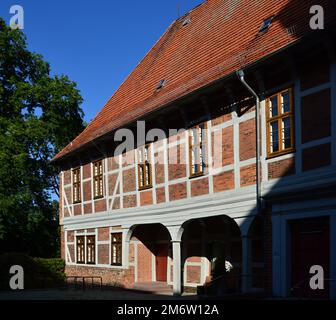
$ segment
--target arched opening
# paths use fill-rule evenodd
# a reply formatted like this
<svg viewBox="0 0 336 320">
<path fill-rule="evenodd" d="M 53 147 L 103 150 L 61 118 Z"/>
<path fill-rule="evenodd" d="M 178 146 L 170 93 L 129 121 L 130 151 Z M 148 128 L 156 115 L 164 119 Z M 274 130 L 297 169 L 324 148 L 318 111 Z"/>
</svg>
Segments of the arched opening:
<svg viewBox="0 0 336 320">
<path fill-rule="evenodd" d="M 228 293 L 235 293 L 240 291 L 241 282 L 242 258 L 242 246 L 241 233 L 238 225 L 234 220 L 226 216 L 221 216 L 188 221 L 184 226 L 185 230 L 182 239 L 182 253 L 183 281 L 185 290 L 191 287 L 206 286 L 213 294 Z"/>
<path fill-rule="evenodd" d="M 170 283 L 170 267 L 172 257 L 171 248 L 171 238 L 168 230 L 162 224 L 150 224 L 148 225 L 139 225 L 134 227 L 131 236 L 130 234 L 129 253 L 129 264 L 134 266 L 134 283 L 146 283 L 157 282 Z"/>
</svg>

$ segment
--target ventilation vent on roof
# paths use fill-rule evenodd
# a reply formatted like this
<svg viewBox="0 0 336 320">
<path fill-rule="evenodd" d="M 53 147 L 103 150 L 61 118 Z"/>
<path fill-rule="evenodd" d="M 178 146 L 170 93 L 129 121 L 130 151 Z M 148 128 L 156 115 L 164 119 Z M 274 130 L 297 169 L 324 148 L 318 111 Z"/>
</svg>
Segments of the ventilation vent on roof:
<svg viewBox="0 0 336 320">
<path fill-rule="evenodd" d="M 182 26 L 186 26 L 191 22 L 191 18 L 190 17 L 186 18 L 182 23 Z"/>
<path fill-rule="evenodd" d="M 266 32 L 269 28 L 274 18 L 274 16 L 271 17 L 263 21 L 262 25 L 259 31 L 259 33 L 261 33 Z"/>
<path fill-rule="evenodd" d="M 165 86 L 166 82 L 166 80 L 165 79 L 161 79 L 156 88 L 156 90 L 160 90 L 161 89 Z"/>
</svg>

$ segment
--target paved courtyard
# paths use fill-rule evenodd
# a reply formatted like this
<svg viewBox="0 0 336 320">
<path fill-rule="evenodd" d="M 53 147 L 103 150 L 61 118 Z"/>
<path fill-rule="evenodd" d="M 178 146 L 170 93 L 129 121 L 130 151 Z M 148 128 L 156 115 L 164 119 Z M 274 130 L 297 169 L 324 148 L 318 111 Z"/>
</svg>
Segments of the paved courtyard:
<svg viewBox="0 0 336 320">
<path fill-rule="evenodd" d="M 84 290 L 66 289 L 53 289 L 49 290 L 34 290 L 12 291 L 0 291 L 0 300 L 175 300 L 182 299 L 171 295 L 159 294 L 155 294 L 133 290 L 115 289 L 90 289 L 83 291 Z M 181 298 L 190 300 L 197 300 L 197 296 L 188 294 L 187 294 Z"/>
</svg>

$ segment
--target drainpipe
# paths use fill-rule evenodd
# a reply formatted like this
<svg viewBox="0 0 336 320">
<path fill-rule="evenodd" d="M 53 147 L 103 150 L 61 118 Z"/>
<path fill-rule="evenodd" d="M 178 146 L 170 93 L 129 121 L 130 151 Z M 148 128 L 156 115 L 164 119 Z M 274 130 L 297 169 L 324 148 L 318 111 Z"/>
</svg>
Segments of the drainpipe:
<svg viewBox="0 0 336 320">
<path fill-rule="evenodd" d="M 240 80 L 250 93 L 255 97 L 256 101 L 256 114 L 255 118 L 256 128 L 256 194 L 257 210 L 257 214 L 261 213 L 261 177 L 260 154 L 261 149 L 260 134 L 260 99 L 258 95 L 245 80 L 244 70 L 238 70 L 237 75 Z"/>
</svg>

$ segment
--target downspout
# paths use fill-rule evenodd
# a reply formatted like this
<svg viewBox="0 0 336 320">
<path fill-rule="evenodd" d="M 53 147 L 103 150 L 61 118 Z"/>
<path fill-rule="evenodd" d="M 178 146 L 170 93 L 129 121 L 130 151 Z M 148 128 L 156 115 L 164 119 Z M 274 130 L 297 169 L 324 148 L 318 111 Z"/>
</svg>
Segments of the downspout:
<svg viewBox="0 0 336 320">
<path fill-rule="evenodd" d="M 256 196 L 257 210 L 257 214 L 260 214 L 262 206 L 261 205 L 261 176 L 260 153 L 261 149 L 260 134 L 260 99 L 258 95 L 245 80 L 244 70 L 238 70 L 237 75 L 240 80 L 250 93 L 255 97 L 256 101 L 256 114 L 255 118 L 256 132 Z"/>
</svg>

